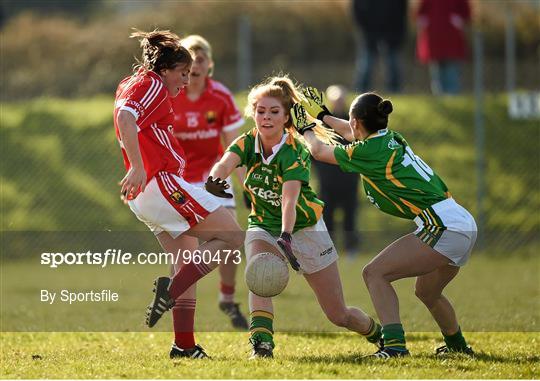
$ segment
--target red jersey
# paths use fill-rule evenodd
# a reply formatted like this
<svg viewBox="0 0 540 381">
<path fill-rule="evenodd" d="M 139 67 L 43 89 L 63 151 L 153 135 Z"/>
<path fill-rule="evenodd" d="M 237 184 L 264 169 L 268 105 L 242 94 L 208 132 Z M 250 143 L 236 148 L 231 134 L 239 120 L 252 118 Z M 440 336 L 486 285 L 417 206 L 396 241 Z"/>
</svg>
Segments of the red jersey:
<svg viewBox="0 0 540 381">
<path fill-rule="evenodd" d="M 418 32 L 417 37 L 417 56 L 422 63 L 428 63 L 433 61 L 450 60 L 462 60 L 466 58 L 468 54 L 464 29 L 464 25 L 470 21 L 470 8 L 468 0 L 448 0 L 444 1 L 434 0 L 421 0 L 417 15 L 419 19 L 423 19 L 424 24 Z"/>
<path fill-rule="evenodd" d="M 185 151 L 188 164 L 183 177 L 189 182 L 196 183 L 205 181 L 212 167 L 220 158 L 223 153 L 223 148 L 221 144 L 221 132 L 226 131 L 231 131 L 240 127 L 244 122 L 231 93 L 224 85 L 211 79 L 207 79 L 205 90 L 196 101 L 189 100 L 185 90 L 176 97 L 171 99 L 173 108 L 175 114 L 173 127 L 175 135 Z"/>
<path fill-rule="evenodd" d="M 170 95 L 161 78 L 154 72 L 140 72 L 121 81 L 116 92 L 114 114 L 114 122 L 117 138 L 121 146 L 126 170 L 131 166 L 120 137 L 117 121 L 118 112 L 123 110 L 131 113 L 136 118 L 139 146 L 148 182 L 159 172 L 173 173 L 182 176 L 185 165 L 185 155 L 182 148 L 171 132 L 174 118 Z"/>
</svg>

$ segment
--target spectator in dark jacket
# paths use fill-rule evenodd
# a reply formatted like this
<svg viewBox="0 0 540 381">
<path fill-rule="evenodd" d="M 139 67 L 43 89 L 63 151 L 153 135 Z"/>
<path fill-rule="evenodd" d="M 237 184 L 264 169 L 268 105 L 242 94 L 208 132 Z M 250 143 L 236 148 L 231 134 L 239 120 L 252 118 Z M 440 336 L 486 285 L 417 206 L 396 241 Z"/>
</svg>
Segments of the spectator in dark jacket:
<svg viewBox="0 0 540 381">
<path fill-rule="evenodd" d="M 417 55 L 420 62 L 429 65 L 431 80 L 431 89 L 434 94 L 457 94 L 461 91 L 460 76 L 460 64 L 467 56 L 467 47 L 464 30 L 466 25 L 470 20 L 470 8 L 468 0 L 421 0 L 417 13 Z"/>
<path fill-rule="evenodd" d="M 358 253 L 359 247 L 360 234 L 356 230 L 356 224 L 358 201 L 358 191 L 359 175 L 342 172 L 338 166 L 328 164 L 314 159 L 312 162 L 316 170 L 320 185 L 320 189 L 319 193 L 320 197 L 325 203 L 325 207 L 323 210 L 323 217 L 329 231 L 334 241 L 337 242 L 337 230 L 335 224 L 335 215 L 338 209 L 341 209 L 343 213 L 343 223 L 342 228 L 346 255 L 350 258 Z M 334 116 L 348 120 L 348 105 L 346 102 L 347 91 L 343 86 L 333 85 L 326 90 L 327 105 Z M 351 143 L 343 139 L 342 144 L 348 144 Z"/>
<path fill-rule="evenodd" d="M 352 4 L 354 20 L 362 37 L 358 42 L 356 68 L 356 76 L 354 86 L 356 91 L 363 92 L 371 90 L 371 80 L 375 63 L 380 48 L 386 54 L 386 87 L 388 92 L 399 92 L 402 86 L 400 62 L 400 50 L 406 37 L 407 0 L 353 0 Z"/>
</svg>

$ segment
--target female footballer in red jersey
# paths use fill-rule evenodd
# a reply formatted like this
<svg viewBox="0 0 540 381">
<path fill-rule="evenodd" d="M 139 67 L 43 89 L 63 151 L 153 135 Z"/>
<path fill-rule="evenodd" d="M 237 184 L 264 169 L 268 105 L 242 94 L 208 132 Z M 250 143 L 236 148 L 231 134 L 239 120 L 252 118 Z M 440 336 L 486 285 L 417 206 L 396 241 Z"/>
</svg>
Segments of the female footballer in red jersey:
<svg viewBox="0 0 540 381">
<path fill-rule="evenodd" d="M 135 215 L 153 231 L 164 250 L 170 253 L 182 252 L 187 245 L 184 241 L 193 237 L 205 242 L 197 248 L 202 252 L 206 250 L 214 256 L 225 256 L 225 249 L 236 249 L 242 245 L 244 234 L 231 214 L 207 192 L 188 183 L 182 177 L 186 162 L 184 152 L 172 133 L 174 117 L 171 101 L 189 81 L 192 58 L 188 50 L 181 46 L 179 37 L 169 31 L 137 32 L 130 36 L 139 39 L 143 52 L 139 67 L 133 75 L 124 79 L 119 85 L 116 94 L 114 117 L 116 135 L 121 147 L 127 173 L 121 181 L 121 191 Z M 164 313 L 174 305 L 176 299 L 198 280 L 217 267 L 219 261 L 198 261 L 190 260 L 172 277 L 158 277 L 155 282 L 155 296 L 147 311 L 146 324 L 150 327 L 154 326 Z M 193 348 L 178 349 L 174 356 L 201 358 L 207 356 L 201 347 L 194 344 Z"/>
<path fill-rule="evenodd" d="M 185 90 L 171 100 L 175 116 L 173 132 L 184 150 L 188 163 L 183 176 L 185 180 L 194 185 L 203 188 L 211 168 L 223 154 L 222 141 L 227 146 L 239 136 L 238 132 L 244 121 L 240 112 L 235 104 L 232 94 L 225 86 L 211 78 L 214 66 L 211 46 L 202 36 L 191 35 L 181 40 L 182 46 L 191 51 L 194 58 L 190 74 L 190 81 Z M 219 308 L 230 317 L 233 327 L 246 330 L 248 328 L 246 319 L 239 310 L 239 304 L 234 302 L 236 267 L 235 261 L 227 261 L 219 265 L 220 279 Z M 181 348 L 193 346 L 194 340 L 192 333 L 185 331 L 189 328 L 185 324 L 186 318 L 194 314 L 195 288 L 193 287 L 177 301 L 177 306 L 172 310 L 176 345 Z M 217 198 L 218 202 L 228 208 L 236 218 L 234 198 Z M 238 167 L 237 173 L 242 184 L 245 170 Z M 198 241 L 194 237 L 190 245 L 194 248 L 198 247 Z"/>
</svg>

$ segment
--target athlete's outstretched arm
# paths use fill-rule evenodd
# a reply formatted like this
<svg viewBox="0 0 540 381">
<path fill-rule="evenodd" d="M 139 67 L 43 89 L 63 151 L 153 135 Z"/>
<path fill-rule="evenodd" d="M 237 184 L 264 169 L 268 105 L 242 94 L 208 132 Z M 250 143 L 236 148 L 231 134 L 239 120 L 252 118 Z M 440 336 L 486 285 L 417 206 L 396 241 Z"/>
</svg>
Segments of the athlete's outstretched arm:
<svg viewBox="0 0 540 381">
<path fill-rule="evenodd" d="M 300 270 L 300 265 L 292 250 L 292 234 L 296 221 L 296 207 L 301 188 L 301 182 L 297 180 L 289 180 L 284 183 L 282 189 L 282 231 L 277 241 L 285 256 L 289 262 L 294 271 Z"/>
<path fill-rule="evenodd" d="M 318 139 L 313 131 L 306 131 L 303 136 L 308 146 L 309 151 L 314 158 L 319 161 L 337 165 L 338 164 L 335 158 L 334 153 L 334 146 L 327 145 Z"/>
<path fill-rule="evenodd" d="M 329 126 L 345 139 L 350 142 L 353 142 L 355 139 L 350 126 L 348 120 L 341 119 L 331 115 L 326 115 L 321 119 L 325 124 Z"/>
<path fill-rule="evenodd" d="M 333 147 L 327 145 L 322 141 L 318 139 L 314 132 L 314 128 L 316 127 L 316 123 L 309 121 L 306 114 L 306 108 L 301 103 L 295 103 L 291 109 L 291 114 L 293 121 L 293 125 L 296 131 L 303 136 L 308 146 L 308 148 L 313 157 L 317 160 L 333 164 L 337 164 L 333 154 Z M 330 117 L 326 115 L 321 118 Z"/>
<path fill-rule="evenodd" d="M 136 193 L 139 189 L 143 192 L 146 185 L 146 174 L 142 157 L 139 147 L 138 134 L 138 129 L 135 117 L 128 111 L 121 110 L 117 116 L 117 124 L 122 144 L 126 152 L 130 164 L 130 168 L 120 183 L 121 187 L 121 193 L 125 196 Z"/>
<path fill-rule="evenodd" d="M 296 206 L 300 192 L 301 188 L 301 182 L 297 180 L 290 180 L 283 183 L 282 192 L 282 232 L 286 232 L 291 234 L 294 228 L 296 221 Z"/>
<path fill-rule="evenodd" d="M 226 179 L 234 170 L 241 163 L 241 159 L 236 153 L 228 151 L 222 157 L 212 168 L 209 175 L 215 179 L 218 178 L 222 179 Z"/>
</svg>

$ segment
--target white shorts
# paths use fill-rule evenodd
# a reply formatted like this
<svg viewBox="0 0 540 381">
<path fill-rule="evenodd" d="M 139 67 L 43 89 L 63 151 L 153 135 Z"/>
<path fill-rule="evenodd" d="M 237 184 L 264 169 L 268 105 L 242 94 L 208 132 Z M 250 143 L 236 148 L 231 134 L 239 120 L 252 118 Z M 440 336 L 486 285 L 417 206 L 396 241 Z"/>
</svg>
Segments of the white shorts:
<svg viewBox="0 0 540 381">
<path fill-rule="evenodd" d="M 315 225 L 300 230 L 292 235 L 292 248 L 301 268 L 301 273 L 312 274 L 325 268 L 337 260 L 338 256 L 335 247 L 324 222 L 322 216 Z M 259 227 L 253 227 L 246 230 L 245 247 L 247 248 L 249 244 L 255 240 L 262 240 L 277 248 L 281 253 L 281 250 L 277 244 L 277 237 L 272 236 L 269 232 Z"/>
<path fill-rule="evenodd" d="M 221 205 L 227 208 L 235 208 L 236 204 L 234 194 L 232 187 L 232 180 L 229 176 L 226 180 L 229 185 L 231 185 L 231 187 L 227 192 L 232 194 L 234 196 L 231 198 L 223 198 L 215 196 L 211 194 L 210 195 L 215 198 L 216 201 Z M 197 182 L 199 183 L 195 183 L 191 184 L 193 185 L 200 188 L 205 189 L 205 182 Z"/>
<path fill-rule="evenodd" d="M 145 223 L 155 235 L 165 231 L 175 238 L 181 234 L 202 221 L 212 212 L 219 208 L 220 204 L 214 199 L 217 198 L 205 190 L 194 186 L 178 176 L 170 173 L 161 172 L 151 179 L 147 185 L 144 192 L 139 194 L 135 199 L 128 202 L 129 206 L 139 220 Z"/>
<path fill-rule="evenodd" d="M 414 220 L 418 227 L 414 233 L 424 242 L 443 255 L 450 259 L 455 266 L 463 266 L 468 260 L 477 237 L 477 227 L 473 216 L 464 208 L 455 202 L 454 198 L 450 198 L 439 202 L 426 209 L 418 216 Z"/>
</svg>

